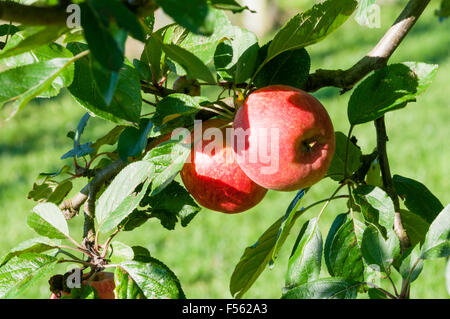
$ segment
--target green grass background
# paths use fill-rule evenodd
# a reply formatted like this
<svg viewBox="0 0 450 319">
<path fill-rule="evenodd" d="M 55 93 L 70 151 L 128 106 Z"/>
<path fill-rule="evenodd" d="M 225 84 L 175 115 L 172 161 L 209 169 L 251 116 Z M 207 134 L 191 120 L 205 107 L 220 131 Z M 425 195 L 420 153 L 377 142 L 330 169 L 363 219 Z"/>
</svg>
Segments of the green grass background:
<svg viewBox="0 0 450 319">
<path fill-rule="evenodd" d="M 187 228 L 181 228 L 178 224 L 175 231 L 169 231 L 162 228 L 158 221 L 150 221 L 135 232 L 119 234 L 116 239 L 130 245 L 141 245 L 147 247 L 153 256 L 163 261 L 178 275 L 186 294 L 190 298 L 230 298 L 229 281 L 234 268 L 246 247 L 254 243 L 261 234 L 278 218 L 283 215 L 294 194 L 270 191 L 261 204 L 246 213 L 235 215 L 227 215 L 206 210 L 201 211 Z M 439 1 L 432 1 L 422 17 L 395 53 L 390 62 L 417 61 L 439 64 L 439 71 L 433 84 L 415 103 L 411 103 L 404 109 L 390 113 L 386 117 L 389 139 L 388 148 L 392 172 L 421 181 L 446 205 L 449 201 L 449 166 L 450 150 L 448 146 L 450 111 L 448 99 L 450 78 L 449 35 L 450 19 L 439 23 L 433 12 L 438 7 Z M 53 172 L 69 162 L 59 160 L 60 156 L 70 149 L 71 141 L 65 136 L 66 132 L 75 128 L 84 111 L 66 94 L 54 99 L 33 102 L 11 121 L 5 121 L 9 108 L 0 112 L 0 255 L 3 255 L 20 242 L 34 237 L 33 231 L 26 226 L 26 218 L 35 203 L 25 198 L 39 172 Z M 319 68 L 348 68 L 369 51 L 400 12 L 401 7 L 394 4 L 384 4 L 381 8 L 381 29 L 371 29 L 359 26 L 352 18 L 341 28 L 324 41 L 308 48 L 312 61 L 312 70 Z M 266 269 L 245 297 L 252 298 L 279 298 L 283 286 L 288 256 L 301 225 L 308 219 L 317 216 L 319 205 L 299 219 L 272 269 Z M 416 298 L 448 298 L 445 282 L 445 259 L 426 261 L 421 277 L 412 285 L 411 297 Z M 349 127 L 346 115 L 346 106 L 351 92 L 341 95 L 337 89 L 327 88 L 315 93 L 329 111 L 336 130 L 347 133 Z M 365 153 L 371 152 L 375 145 L 375 132 L 372 122 L 357 127 L 354 131 L 360 145 Z M 320 220 L 321 236 L 326 237 L 330 225 L 336 215 L 346 211 L 345 202 L 341 200 L 332 202 Z M 304 199 L 304 206 L 330 195 L 336 185 L 328 179 L 316 184 Z M 112 125 L 100 119 L 91 119 L 84 137 L 87 141 L 102 136 Z M 42 279 L 19 297 L 26 298 L 47 298 L 49 294 L 47 279 Z M 81 235 L 82 219 L 78 217 L 69 222 L 73 236 L 79 239 Z M 400 283 L 398 274 L 394 274 L 395 282 Z M 75 189 L 80 189 L 84 181 L 80 181 Z M 389 288 L 383 280 L 382 286 Z M 323 276 L 328 275 L 323 268 Z"/>
</svg>

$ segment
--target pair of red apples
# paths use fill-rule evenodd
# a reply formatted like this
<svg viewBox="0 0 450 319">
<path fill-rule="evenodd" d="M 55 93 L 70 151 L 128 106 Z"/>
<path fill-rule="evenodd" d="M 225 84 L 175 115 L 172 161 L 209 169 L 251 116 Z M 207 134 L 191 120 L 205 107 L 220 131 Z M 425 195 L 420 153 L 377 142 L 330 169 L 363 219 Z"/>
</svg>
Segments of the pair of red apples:
<svg viewBox="0 0 450 319">
<path fill-rule="evenodd" d="M 212 119 L 202 123 L 202 139 L 195 140 L 192 132 L 191 139 L 194 143 L 190 157 L 181 171 L 181 177 L 186 188 L 199 204 L 209 209 L 230 214 L 243 212 L 257 205 L 264 197 L 269 189 L 280 191 L 292 191 L 311 186 L 324 177 L 330 165 L 335 149 L 335 137 L 332 122 L 325 108 L 315 97 L 299 89 L 283 85 L 273 85 L 253 91 L 238 110 L 231 127 L 226 119 Z M 215 134 L 215 138 L 221 138 L 220 148 L 214 148 L 210 143 L 218 144 L 213 138 L 204 132 L 212 128 L 218 128 L 222 134 Z M 226 129 L 233 131 L 227 135 Z"/>
</svg>

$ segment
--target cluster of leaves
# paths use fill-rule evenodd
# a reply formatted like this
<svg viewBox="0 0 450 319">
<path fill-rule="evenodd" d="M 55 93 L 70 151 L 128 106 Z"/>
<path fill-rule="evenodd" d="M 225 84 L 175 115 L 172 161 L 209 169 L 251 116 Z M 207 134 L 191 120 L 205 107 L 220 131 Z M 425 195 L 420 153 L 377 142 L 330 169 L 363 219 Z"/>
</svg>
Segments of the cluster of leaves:
<svg viewBox="0 0 450 319">
<path fill-rule="evenodd" d="M 393 201 L 383 189 L 377 157 L 367 164 L 366 159 L 371 158 L 370 154 L 365 155 L 350 137 L 353 126 L 376 120 L 387 112 L 402 108 L 412 101 L 428 87 L 437 71 L 437 65 L 407 62 L 387 66 L 374 72 L 355 88 L 348 102 L 348 117 L 351 131 L 348 136 L 336 131 L 336 151 L 326 175 L 340 184 L 335 193 L 328 199 L 317 217 L 305 222 L 298 235 L 289 259 L 283 298 L 355 298 L 358 293 L 368 293 L 370 298 L 397 298 L 407 296 L 410 283 L 416 280 L 422 270 L 423 260 L 448 257 L 450 244 L 450 229 L 449 204 L 445 208 L 424 184 L 410 178 L 394 175 L 393 184 L 396 193 L 403 199 L 405 208 L 400 210 L 403 225 L 410 240 L 410 246 L 402 252 L 399 239 L 394 230 L 395 209 Z M 299 210 L 300 199 L 306 194 L 303 189 L 296 196 L 283 217 L 279 219 L 251 246 L 246 249 L 231 278 L 230 289 L 233 296 L 240 298 L 248 290 L 268 264 L 274 264 L 278 252 L 298 217 L 305 211 L 324 201 L 319 201 Z M 321 214 L 331 201 L 340 198 L 347 198 L 349 211 L 336 216 L 324 243 L 318 224 Z M 398 292 L 391 278 L 391 274 L 394 269 L 399 272 L 405 282 L 402 292 Z M 394 292 L 390 293 L 377 285 L 383 278 L 392 282 Z M 323 256 L 330 277 L 319 278 Z M 336 195 L 344 185 L 348 186 L 348 195 Z"/>
<path fill-rule="evenodd" d="M 204 110 L 211 116 L 232 117 L 235 110 L 223 102 L 223 94 L 228 87 L 235 97 L 247 94 L 253 89 L 273 84 L 284 84 L 303 89 L 310 71 L 310 57 L 305 47 L 321 41 L 346 21 L 357 8 L 356 0 L 328 0 L 296 15 L 283 26 L 267 44 L 261 46 L 253 32 L 232 25 L 224 11 L 240 12 L 249 9 L 232 0 L 154 1 L 176 22 L 154 31 L 154 14 L 141 16 L 120 0 L 80 0 L 81 26 L 72 30 L 64 26 L 39 27 L 0 25 L 0 36 L 7 36 L 7 43 L 0 51 L 0 105 L 12 104 L 12 116 L 33 99 L 55 97 L 64 87 L 87 112 L 80 121 L 75 131 L 67 133 L 74 146 L 60 158 L 73 160 L 74 166 L 65 165 L 58 172 L 40 175 L 27 197 L 39 202 L 26 222 L 40 237 L 24 242 L 3 257 L 0 264 L 0 298 L 13 298 L 38 279 L 53 272 L 57 264 L 68 262 L 99 268 L 115 268 L 116 298 L 183 298 L 184 294 L 176 275 L 144 247 L 130 246 L 112 239 L 120 231 L 131 231 L 156 217 L 164 228 L 174 229 L 178 221 L 185 228 L 200 210 L 190 195 L 175 179 L 189 154 L 191 146 L 177 140 L 162 141 L 158 139 L 178 127 L 190 128 Z M 340 183 L 338 190 L 328 199 L 317 217 L 306 222 L 299 233 L 288 262 L 283 298 L 353 298 L 360 292 L 368 292 L 371 298 L 389 295 L 371 282 L 383 273 L 388 279 L 395 268 L 409 284 L 416 279 L 422 269 L 422 260 L 449 256 L 449 206 L 445 208 L 423 184 L 410 178 L 394 175 L 394 186 L 407 208 L 400 211 L 412 247 L 401 253 L 399 240 L 393 230 L 395 211 L 393 201 L 385 192 L 380 181 L 379 167 L 370 154 L 365 155 L 344 133 L 336 132 L 337 149 L 328 173 L 329 177 Z M 438 68 L 434 65 L 408 62 L 390 65 L 371 74 L 352 92 L 348 107 L 349 127 L 376 120 L 388 112 L 404 107 L 427 88 Z M 273 264 L 295 222 L 302 213 L 321 202 L 298 209 L 307 190 L 300 190 L 286 211 L 259 239 L 256 244 L 246 249 L 231 278 L 230 291 L 234 297 L 242 297 L 269 263 Z M 67 220 L 75 216 L 79 209 L 65 204 L 74 178 L 86 178 L 91 182 L 82 191 L 80 196 L 96 196 L 86 203 L 95 205 L 95 239 L 86 247 L 87 237 L 80 243 L 70 236 Z M 222 90 L 215 100 L 167 88 L 167 79 L 175 75 L 202 85 L 213 85 Z M 348 198 L 349 211 L 337 216 L 324 243 L 318 225 L 319 218 L 329 202 L 338 198 Z M 81 137 L 92 115 L 117 124 L 114 128 L 95 141 L 81 143 Z M 141 57 L 130 62 L 124 55 L 125 41 L 129 35 L 145 44 Z M 73 291 L 72 297 L 95 298 L 95 292 L 88 287 Z M 94 188 L 90 187 L 112 167 L 122 168 L 119 173 L 111 175 Z M 323 255 L 331 278 L 319 278 Z M 144 114 L 143 100 L 156 108 L 151 114 Z M 345 184 L 349 188 L 349 195 L 335 195 Z M 68 249 L 83 253 L 88 259 L 76 257 Z M 153 95 L 154 102 L 147 101 L 145 94 Z M 86 165 L 80 166 L 79 159 L 84 159 Z M 104 245 L 97 242 L 105 236 Z"/>
</svg>

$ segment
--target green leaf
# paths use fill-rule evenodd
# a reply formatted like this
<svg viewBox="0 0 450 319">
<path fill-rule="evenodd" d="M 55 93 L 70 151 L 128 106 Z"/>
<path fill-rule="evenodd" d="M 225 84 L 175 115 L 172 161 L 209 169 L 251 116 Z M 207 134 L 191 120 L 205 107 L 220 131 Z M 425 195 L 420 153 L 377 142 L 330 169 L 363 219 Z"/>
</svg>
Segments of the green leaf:
<svg viewBox="0 0 450 319">
<path fill-rule="evenodd" d="M 380 188 L 370 185 L 359 185 L 353 192 L 355 200 L 361 207 L 364 216 L 367 221 L 376 224 L 378 224 L 386 228 L 386 230 L 393 228 L 395 213 L 394 204 L 388 195 Z"/>
<path fill-rule="evenodd" d="M 179 219 L 183 227 L 186 227 L 201 209 L 194 201 L 190 195 L 179 183 L 172 181 L 164 190 L 154 195 L 144 199 L 142 205 L 149 205 L 151 209 L 151 213 L 149 217 L 155 217 L 159 219 L 164 227 L 170 230 L 174 229 L 176 223 Z"/>
<path fill-rule="evenodd" d="M 48 251 L 57 248 L 60 244 L 60 240 L 51 240 L 45 237 L 37 237 L 39 238 L 34 238 L 21 243 L 12 249 L 11 249 L 9 253 L 0 260 L 0 267 L 1 267 L 14 257 L 19 256 L 26 253 L 40 253 Z"/>
<path fill-rule="evenodd" d="M 146 299 L 143 293 L 139 287 L 128 274 L 127 272 L 123 270 L 119 267 L 115 268 L 114 278 L 115 288 L 114 292 L 115 296 L 115 299 Z"/>
<path fill-rule="evenodd" d="M 133 65 L 139 74 L 141 81 L 152 82 L 152 72 L 150 67 L 148 63 L 145 63 L 139 60 L 135 59 L 133 59 Z"/>
<path fill-rule="evenodd" d="M 134 211 L 144 196 L 150 184 L 151 179 L 147 179 L 144 184 L 141 190 L 136 194 L 130 194 L 104 219 L 100 226 L 100 232 L 105 233 L 110 231 L 117 227 L 124 219 Z"/>
<path fill-rule="evenodd" d="M 97 1 L 91 1 L 80 4 L 81 12 L 81 24 L 84 30 L 85 38 L 89 46 L 90 51 L 97 61 L 106 69 L 112 71 L 119 71 L 123 65 L 124 59 L 124 51 L 123 47 L 124 43 L 124 39 L 120 41 L 113 36 L 112 26 L 110 26 L 109 17 L 105 15 L 102 15 L 101 11 L 98 11 L 95 4 L 101 2 Z"/>
<path fill-rule="evenodd" d="M 208 6 L 205 0 L 192 0 L 188 1 L 170 0 L 154 0 L 164 11 L 168 15 L 178 24 L 186 28 L 194 33 L 208 35 L 213 32 L 213 24 L 214 22 L 209 13 L 210 8 Z"/>
<path fill-rule="evenodd" d="M 9 34 L 11 36 L 20 31 L 20 29 L 16 26 L 12 24 L 2 24 L 4 25 L 0 25 L 0 37 L 5 36 Z"/>
<path fill-rule="evenodd" d="M 432 65 L 421 63 L 406 62 L 404 63 L 392 64 L 376 71 L 357 86 L 350 98 L 348 106 L 348 117 L 351 124 L 354 125 L 372 121 L 382 116 L 387 112 L 405 107 L 408 102 L 415 101 L 416 97 L 422 93 L 431 83 L 437 72 L 437 65 Z"/>
<path fill-rule="evenodd" d="M 281 247 L 294 223 L 287 224 L 286 229 L 283 233 L 283 237 L 278 237 L 280 228 L 282 226 L 283 218 L 280 218 L 265 231 L 260 237 L 256 243 L 251 246 L 246 248 L 239 262 L 234 269 L 230 282 L 230 289 L 231 295 L 235 298 L 241 298 L 245 293 L 253 284 L 265 268 L 271 259 L 272 259 L 275 246 Z"/>
<path fill-rule="evenodd" d="M 151 259 L 150 252 L 145 248 L 141 246 L 133 246 L 131 247 L 127 245 L 117 241 L 113 241 L 111 244 L 112 249 L 112 253 L 111 260 L 114 263 L 118 263 L 128 261 L 133 261 L 131 260 L 145 262 Z"/>
<path fill-rule="evenodd" d="M 353 0 L 345 0 L 337 1 L 330 0 L 316 4 L 310 9 L 304 12 L 298 14 L 285 24 L 281 30 L 276 34 L 269 47 L 267 56 L 260 68 L 265 64 L 278 55 L 282 53 L 290 50 L 302 48 L 320 41 L 344 23 L 353 12 L 356 7 L 357 2 Z"/>
<path fill-rule="evenodd" d="M 75 58 L 58 58 L 50 60 L 22 66 L 10 69 L 0 73 L 0 87 L 4 88 L 0 92 L 0 107 L 9 102 L 13 102 L 13 111 L 10 118 L 23 108 L 28 102 L 46 91 L 59 76 L 61 76 L 66 69 L 71 68 Z M 73 73 L 68 73 L 63 79 L 63 86 L 69 86 L 73 79 Z"/>
<path fill-rule="evenodd" d="M 412 246 L 419 244 L 423 244 L 424 241 L 429 228 L 430 224 L 418 215 L 417 215 L 406 210 L 401 209 L 400 212 L 403 225 L 410 241 Z"/>
<path fill-rule="evenodd" d="M 447 292 L 450 296 L 450 259 L 447 259 L 446 272 L 446 276 L 445 274 L 446 280 L 446 284 Z"/>
<path fill-rule="evenodd" d="M 75 73 L 73 83 L 68 88 L 71 94 L 75 97 L 76 101 L 89 111 L 98 116 L 104 119 L 120 124 L 130 125 L 130 122 L 135 123 L 139 122 L 142 104 L 140 81 L 138 72 L 128 64 L 124 64 L 119 73 L 119 77 L 111 103 L 107 105 L 90 71 L 90 57 L 86 56 L 75 63 Z M 75 53 L 82 51 L 88 47 L 81 43 L 72 43 L 68 45 L 68 49 Z"/>
<path fill-rule="evenodd" d="M 100 299 L 95 289 L 92 287 L 88 285 L 83 285 L 79 288 L 72 288 L 69 295 L 65 295 L 63 294 L 60 299 Z"/>
<path fill-rule="evenodd" d="M 339 277 L 359 281 L 363 281 L 364 277 L 364 265 L 357 239 L 355 232 L 354 223 L 352 219 L 345 220 L 347 215 L 348 214 L 339 214 L 336 218 L 327 237 L 324 255 L 330 275 L 334 277 Z"/>
<path fill-rule="evenodd" d="M 118 139 L 125 128 L 124 126 L 115 126 L 115 127 L 108 132 L 108 133 L 101 137 L 97 139 L 94 143 L 89 146 L 93 149 L 95 150 L 91 154 L 91 156 L 95 156 L 103 145 L 114 145 L 118 140 Z"/>
<path fill-rule="evenodd" d="M 13 258 L 7 263 L 0 268 L 0 299 L 10 299 L 18 297 L 29 287 L 45 275 L 53 270 L 57 263 L 57 259 L 48 255 L 29 253 L 27 253 Z"/>
<path fill-rule="evenodd" d="M 441 4 L 439 9 L 435 11 L 435 15 L 439 17 L 440 19 L 438 20 L 442 21 L 450 16 L 450 1 L 446 0 L 441 0 Z"/>
<path fill-rule="evenodd" d="M 162 70 L 161 65 L 163 62 L 162 55 L 163 57 L 162 47 L 162 43 L 157 39 L 162 38 L 162 35 L 167 28 L 163 28 L 155 32 L 157 33 L 152 35 L 146 40 L 145 44 L 144 49 L 141 55 L 141 61 L 149 65 L 151 70 L 152 76 L 152 80 L 154 83 L 158 83 L 162 76 Z"/>
<path fill-rule="evenodd" d="M 152 182 L 151 193 L 152 196 L 157 194 L 170 184 L 182 168 L 191 150 L 191 143 L 185 143 L 182 138 L 180 142 L 172 140 L 161 144 L 149 151 L 146 155 L 143 160 L 153 164 L 155 168 L 155 176 Z"/>
<path fill-rule="evenodd" d="M 155 16 L 153 11 L 152 13 L 143 18 L 142 20 L 144 24 L 144 28 L 147 35 L 151 35 L 152 31 L 153 33 L 155 22 Z"/>
<path fill-rule="evenodd" d="M 208 3 L 215 8 L 223 10 L 229 10 L 233 12 L 234 13 L 243 12 L 241 11 L 247 10 L 252 11 L 246 6 L 241 6 L 237 1 L 233 0 L 208 0 Z"/>
<path fill-rule="evenodd" d="M 23 66 L 60 58 L 72 58 L 73 54 L 66 48 L 56 43 L 50 43 L 49 45 L 45 45 L 17 55 L 7 58 L 0 59 L 0 69 L 11 69 Z M 48 98 L 58 95 L 61 89 L 67 85 L 72 81 L 74 70 L 73 65 L 61 72 L 61 75 L 56 78 L 46 90 L 38 94 L 37 97 Z"/>
<path fill-rule="evenodd" d="M 111 215 L 136 188 L 140 184 L 144 182 L 147 178 L 151 178 L 155 167 L 146 161 L 138 161 L 130 164 L 123 169 L 121 171 L 114 179 L 97 201 L 96 212 L 96 219 L 100 225 L 108 219 L 109 219 Z"/>
<path fill-rule="evenodd" d="M 99 93 L 107 105 L 110 105 L 112 100 L 114 96 L 115 90 L 117 86 L 119 78 L 119 71 L 112 71 L 104 69 L 95 59 L 90 59 L 90 66 L 89 64 L 91 74 Z"/>
<path fill-rule="evenodd" d="M 231 40 L 233 37 L 237 27 L 233 26 L 226 15 L 222 10 L 210 9 L 209 13 L 213 19 L 214 23 L 213 27 L 214 29 L 213 33 L 207 36 L 193 33 L 176 24 L 168 26 L 164 32 L 164 43 L 177 45 L 187 50 L 199 58 L 205 65 L 209 65 L 213 60 L 217 45 L 225 39 Z"/>
<path fill-rule="evenodd" d="M 91 2 L 93 7 L 98 15 L 103 16 L 109 16 L 113 17 L 119 28 L 120 28 L 126 31 L 134 38 L 143 42 L 145 40 L 145 36 L 144 31 L 141 25 L 136 16 L 133 12 L 129 10 L 125 4 L 119 0 L 92 0 Z"/>
<path fill-rule="evenodd" d="M 360 165 L 360 158 L 362 154 L 361 150 L 355 144 L 348 140 L 347 136 L 344 133 L 336 131 L 335 134 L 335 141 L 336 145 L 335 152 L 328 170 L 327 175 L 334 180 L 339 181 L 344 178 L 344 169 L 345 161 L 347 150 L 347 142 L 349 146 L 348 148 L 347 163 L 347 173 L 350 175 L 354 173 L 358 169 Z"/>
<path fill-rule="evenodd" d="M 303 189 L 298 191 L 296 195 L 288 207 L 284 216 L 279 230 L 277 236 L 275 244 L 273 248 L 272 257 L 271 255 L 270 266 L 274 263 L 278 253 L 284 243 L 284 240 L 278 240 L 281 238 L 286 238 L 290 231 L 295 221 L 300 215 L 297 213 L 301 200 L 304 196 L 307 193 L 308 189 Z"/>
<path fill-rule="evenodd" d="M 60 239 L 64 239 L 69 237 L 69 228 L 64 216 L 59 207 L 52 203 L 42 203 L 37 205 L 33 209 L 33 213 L 28 216 L 27 223 L 30 227 L 36 231 L 39 235 L 44 236 L 49 238 Z"/>
<path fill-rule="evenodd" d="M 112 263 L 121 263 L 121 262 L 133 260 L 134 254 L 134 253 L 131 247 L 119 241 L 112 241 L 111 244 L 111 249 L 112 253 L 109 257 Z"/>
<path fill-rule="evenodd" d="M 128 157 L 140 155 L 145 148 L 147 144 L 147 137 L 154 124 L 147 119 L 142 119 L 140 125 L 139 129 L 132 127 L 127 127 L 121 134 L 118 140 L 118 145 L 117 149 L 119 156 L 124 162 L 128 161 Z"/>
<path fill-rule="evenodd" d="M 304 224 L 298 236 L 290 257 L 289 259 L 285 285 L 287 289 L 318 279 L 320 274 L 322 254 L 322 237 L 317 224 L 317 218 L 313 218 Z"/>
<path fill-rule="evenodd" d="M 51 43 L 56 40 L 66 32 L 68 28 L 61 26 L 47 26 L 45 27 L 34 27 L 28 28 L 23 31 L 17 33 L 9 39 L 7 44 L 4 49 L 0 51 L 0 59 L 2 59 L 21 54 L 28 51 L 32 50 Z"/>
<path fill-rule="evenodd" d="M 446 257 L 450 255 L 450 205 L 447 205 L 439 214 L 431 224 L 422 247 L 421 256 L 422 259 L 434 259 L 442 257 Z"/>
<path fill-rule="evenodd" d="M 420 248 L 418 244 L 414 248 L 409 250 L 409 252 L 405 253 L 400 266 L 399 271 L 403 279 L 408 279 L 409 277 L 409 282 L 413 282 L 417 279 L 421 272 L 423 267 L 423 262 L 420 258 Z"/>
<path fill-rule="evenodd" d="M 121 263 L 119 267 L 126 271 L 141 290 L 147 299 L 184 299 L 185 297 L 178 279 L 174 273 L 165 265 L 157 259 L 151 258 L 150 262 L 142 262 L 134 261 Z"/>
<path fill-rule="evenodd" d="M 387 299 L 387 296 L 382 292 L 378 289 L 374 288 L 370 288 L 369 287 L 368 292 L 369 299 Z"/>
<path fill-rule="evenodd" d="M 396 191 L 404 200 L 405 205 L 409 211 L 419 216 L 429 223 L 432 223 L 435 218 L 444 207 L 436 196 L 435 197 L 427 187 L 421 183 L 412 179 L 398 175 L 393 175 L 393 184 Z"/>
<path fill-rule="evenodd" d="M 325 241 L 324 248 L 324 258 L 328 271 L 331 276 L 334 276 L 333 268 L 331 262 L 332 262 L 330 258 L 332 244 L 338 230 L 346 223 L 347 219 L 348 213 L 343 213 L 338 215 L 337 215 L 332 224 L 329 230 Z"/>
<path fill-rule="evenodd" d="M 200 59 L 190 52 L 183 48 L 174 44 L 163 44 L 162 48 L 165 53 L 167 57 L 180 64 L 185 71 L 188 77 L 202 80 L 208 83 L 216 83 L 214 77 L 209 69 Z M 177 74 L 180 75 L 185 75 L 183 74 Z"/>
<path fill-rule="evenodd" d="M 71 190 L 73 186 L 72 182 L 67 180 L 60 183 L 54 181 L 48 178 L 44 178 L 42 182 L 40 181 L 34 183 L 33 188 L 28 194 L 27 198 L 36 201 L 46 201 L 54 203 L 59 204 Z"/>
<path fill-rule="evenodd" d="M 283 293 L 282 299 L 352 299 L 356 298 L 358 289 L 361 283 L 341 278 L 322 278 L 295 287 Z"/>
<path fill-rule="evenodd" d="M 192 97 L 188 95 L 179 93 L 175 93 L 163 98 L 163 99 L 158 102 L 155 113 L 151 120 L 157 126 L 159 131 L 165 132 L 180 126 L 172 127 L 178 124 L 178 120 L 182 117 L 190 120 L 187 122 L 193 126 L 194 119 L 194 115 L 200 111 L 201 107 L 200 103 L 205 99 L 201 97 Z M 175 124 L 167 123 L 176 119 L 177 120 Z"/>
<path fill-rule="evenodd" d="M 121 226 L 123 226 L 122 230 L 125 231 L 131 231 L 141 226 L 147 222 L 151 217 L 151 215 L 145 211 L 139 209 L 135 209 L 127 218 L 122 221 Z"/>
<path fill-rule="evenodd" d="M 380 232 L 374 226 L 368 226 L 364 231 L 361 246 L 361 251 L 363 256 L 369 267 L 378 271 L 388 274 L 390 273 L 390 267 L 400 252 L 400 245 L 399 240 L 395 233 L 391 230 L 388 231 L 388 238 L 386 241 Z"/>
<path fill-rule="evenodd" d="M 50 195 L 47 200 L 49 202 L 55 203 L 55 204 L 59 205 L 72 189 L 73 185 L 71 181 L 64 181 L 57 185 L 57 186 Z"/>
<path fill-rule="evenodd" d="M 254 80 L 254 84 L 259 88 L 271 85 L 288 85 L 293 87 L 302 88 L 304 85 L 309 74 L 311 61 L 308 52 L 303 48 L 283 52 L 272 59 L 267 63 L 264 66 L 258 73 Z M 261 48 L 259 53 L 261 62 L 265 60 L 269 44 L 267 44 Z"/>
<path fill-rule="evenodd" d="M 237 83 L 242 83 L 252 76 L 255 69 L 259 50 L 258 40 L 255 34 L 245 29 L 233 26 L 227 26 L 222 33 L 222 41 L 218 45 L 214 54 L 214 62 L 216 69 L 223 79 Z"/>
</svg>

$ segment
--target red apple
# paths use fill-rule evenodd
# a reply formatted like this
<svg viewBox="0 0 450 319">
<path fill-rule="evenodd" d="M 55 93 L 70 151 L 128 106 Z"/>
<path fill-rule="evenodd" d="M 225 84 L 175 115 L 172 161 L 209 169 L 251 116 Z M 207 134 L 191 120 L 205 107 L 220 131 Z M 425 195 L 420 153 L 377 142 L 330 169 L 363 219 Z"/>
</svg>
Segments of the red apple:
<svg viewBox="0 0 450 319">
<path fill-rule="evenodd" d="M 100 299 L 115 299 L 114 288 L 115 290 L 114 274 L 109 272 L 99 272 L 95 277 L 89 284 L 89 285 L 95 289 Z M 51 293 L 50 299 L 60 299 L 55 293 Z M 62 292 L 63 295 L 71 295 L 68 293 Z M 83 285 L 87 285 L 87 281 L 83 281 Z"/>
<path fill-rule="evenodd" d="M 333 126 L 327 111 L 315 97 L 299 89 L 284 85 L 274 85 L 257 90 L 250 94 L 236 114 L 233 124 L 238 141 L 233 146 L 238 163 L 247 176 L 262 187 L 282 191 L 291 191 L 308 187 L 316 183 L 324 177 L 332 160 L 335 148 L 335 138 Z"/>
<path fill-rule="evenodd" d="M 218 119 L 212 119 L 202 123 L 201 137 L 198 141 L 194 141 L 195 133 L 191 133 L 191 141 L 195 142 L 191 153 L 190 160 L 185 163 L 181 172 L 181 177 L 186 188 L 199 204 L 209 209 L 225 213 L 237 213 L 245 211 L 257 205 L 263 198 L 268 190 L 258 185 L 248 178 L 237 163 L 230 145 L 227 141 L 225 127 L 229 121 Z M 216 131 L 221 134 L 220 141 L 215 141 L 215 137 L 210 139 L 204 135 L 205 131 L 210 128 L 220 128 Z M 215 148 L 210 152 L 209 150 L 215 145 L 221 144 L 219 148 Z"/>
</svg>

